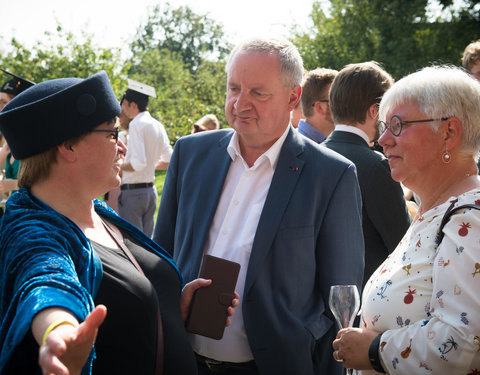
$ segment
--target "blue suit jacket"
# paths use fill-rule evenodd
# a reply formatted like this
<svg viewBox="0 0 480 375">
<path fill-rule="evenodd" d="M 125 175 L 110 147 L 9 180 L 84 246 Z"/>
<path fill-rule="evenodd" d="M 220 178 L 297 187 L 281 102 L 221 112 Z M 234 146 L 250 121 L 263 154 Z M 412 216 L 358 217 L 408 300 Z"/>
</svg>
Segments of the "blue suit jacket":
<svg viewBox="0 0 480 375">
<path fill-rule="evenodd" d="M 328 307 L 329 287 L 335 284 L 356 284 L 360 291 L 364 267 L 364 250 L 361 220 L 361 198 L 354 165 L 338 154 L 320 146 L 300 135 L 291 128 L 282 148 L 256 232 L 247 272 L 242 306 L 247 337 L 261 374 L 342 374 L 342 366 L 333 360 L 331 343 L 338 331 Z M 231 160 L 226 150 L 234 130 L 218 130 L 184 137 L 177 142 L 170 163 L 160 205 L 154 236 L 156 242 L 172 253 L 187 282 L 197 277 L 205 243 Z"/>
</svg>

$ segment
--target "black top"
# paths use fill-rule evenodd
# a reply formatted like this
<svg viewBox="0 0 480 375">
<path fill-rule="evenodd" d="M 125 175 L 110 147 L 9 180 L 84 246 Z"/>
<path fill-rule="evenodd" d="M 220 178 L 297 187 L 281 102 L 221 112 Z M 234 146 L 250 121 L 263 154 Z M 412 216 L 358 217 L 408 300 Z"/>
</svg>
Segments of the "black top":
<svg viewBox="0 0 480 375">
<path fill-rule="evenodd" d="M 196 361 L 187 337 L 179 306 L 181 287 L 177 272 L 160 257 L 146 250 L 125 236 L 125 244 L 137 260 L 146 276 L 141 275 L 121 249 L 108 248 L 92 241 L 92 245 L 102 261 L 103 269 L 103 277 L 94 304 L 104 304 L 107 308 L 107 316 L 99 331 L 95 345 L 97 358 L 93 361 L 93 374 L 154 374 L 156 362 L 157 330 L 157 306 L 160 305 L 164 339 L 164 375 L 197 374 Z"/>
</svg>

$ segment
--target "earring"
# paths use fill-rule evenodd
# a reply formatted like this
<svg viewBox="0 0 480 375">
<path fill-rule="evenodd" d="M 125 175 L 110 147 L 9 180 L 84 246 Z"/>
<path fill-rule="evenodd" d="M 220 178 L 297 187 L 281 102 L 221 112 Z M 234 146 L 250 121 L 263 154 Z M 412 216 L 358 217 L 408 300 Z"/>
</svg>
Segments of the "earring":
<svg viewBox="0 0 480 375">
<path fill-rule="evenodd" d="M 451 157 L 450 153 L 446 150 L 443 154 L 442 157 L 442 161 L 446 164 L 450 163 L 451 161 Z"/>
</svg>

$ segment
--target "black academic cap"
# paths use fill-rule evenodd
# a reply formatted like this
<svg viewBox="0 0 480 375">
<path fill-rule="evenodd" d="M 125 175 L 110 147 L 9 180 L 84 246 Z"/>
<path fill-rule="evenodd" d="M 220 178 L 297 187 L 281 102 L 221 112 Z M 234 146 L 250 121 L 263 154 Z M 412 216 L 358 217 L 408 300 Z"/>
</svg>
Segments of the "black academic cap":
<svg viewBox="0 0 480 375">
<path fill-rule="evenodd" d="M 0 91 L 12 95 L 14 97 L 35 84 L 34 82 L 18 76 L 3 69 L 0 70 L 12 77 L 12 79 L 6 82 L 1 86 Z"/>
</svg>

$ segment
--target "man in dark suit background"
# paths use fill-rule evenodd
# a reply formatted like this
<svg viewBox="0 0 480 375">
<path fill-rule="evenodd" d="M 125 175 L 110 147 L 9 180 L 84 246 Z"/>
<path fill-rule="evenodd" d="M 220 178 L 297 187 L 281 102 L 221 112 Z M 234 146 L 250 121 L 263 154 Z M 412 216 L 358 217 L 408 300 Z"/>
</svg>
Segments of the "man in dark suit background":
<svg viewBox="0 0 480 375">
<path fill-rule="evenodd" d="M 378 105 L 383 95 L 393 83 L 392 77 L 375 62 L 367 62 L 356 64 L 351 64 L 342 69 L 335 78 L 330 89 L 330 107 L 335 125 L 335 129 L 322 145 L 335 151 L 346 157 L 356 165 L 362 197 L 362 219 L 365 244 L 365 264 L 364 283 L 389 254 L 393 251 L 405 233 L 410 223 L 410 218 L 401 186 L 391 178 L 388 162 L 384 155 L 369 148 L 369 144 L 377 139 L 379 135 L 378 126 Z"/>
<path fill-rule="evenodd" d="M 300 135 L 289 124 L 290 112 L 300 99 L 303 64 L 297 49 L 288 41 L 272 39 L 254 39 L 242 43 L 234 49 L 227 64 L 226 118 L 232 128 L 190 135 L 177 140 L 168 170 L 153 239 L 172 253 L 187 282 L 197 277 L 203 253 L 239 262 L 241 267 L 236 289 L 240 296 L 240 304 L 222 339 L 218 341 L 197 335 L 191 335 L 191 343 L 197 355 L 200 374 L 226 373 L 231 374 L 276 374 L 329 375 L 342 374 L 342 366 L 333 360 L 331 343 L 338 330 L 328 306 L 329 288 L 336 284 L 356 284 L 360 290 L 363 274 L 364 251 L 361 224 L 361 199 L 354 165 L 346 159 Z"/>
</svg>

